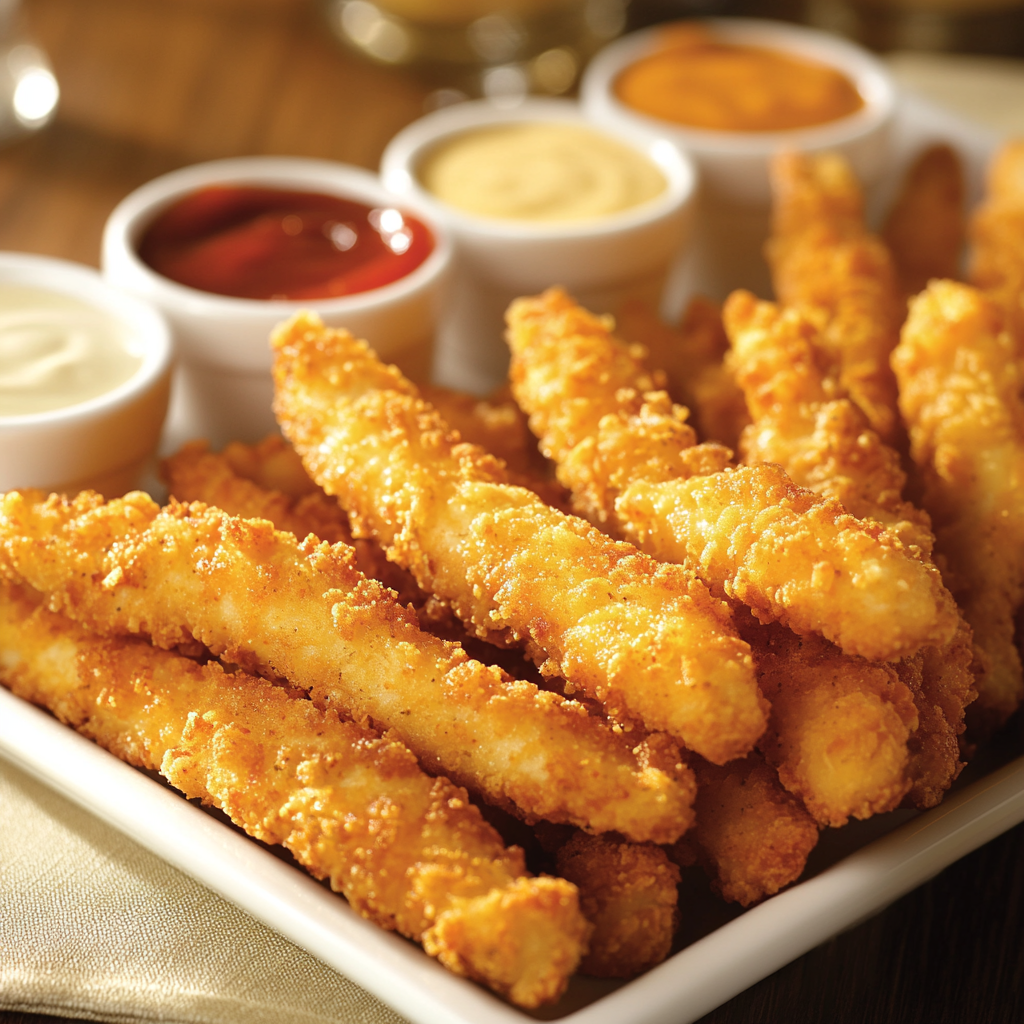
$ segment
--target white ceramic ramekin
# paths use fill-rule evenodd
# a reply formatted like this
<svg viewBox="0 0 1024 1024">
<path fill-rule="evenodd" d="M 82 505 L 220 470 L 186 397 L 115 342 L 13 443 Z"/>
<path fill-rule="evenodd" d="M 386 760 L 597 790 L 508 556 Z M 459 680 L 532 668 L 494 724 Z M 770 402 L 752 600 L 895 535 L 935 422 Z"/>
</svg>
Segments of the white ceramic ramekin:
<svg viewBox="0 0 1024 1024">
<path fill-rule="evenodd" d="M 748 287 L 766 296 L 770 287 L 761 249 L 767 233 L 770 197 L 769 160 L 783 148 L 810 152 L 830 150 L 844 154 L 866 188 L 872 186 L 885 171 L 889 152 L 889 131 L 896 108 L 896 86 L 878 58 L 856 45 L 820 31 L 779 22 L 751 19 L 709 19 L 698 21 L 723 42 L 767 48 L 834 67 L 852 79 L 865 103 L 858 112 L 821 125 L 785 131 L 748 132 L 718 131 L 694 128 L 642 114 L 621 102 L 614 92 L 615 81 L 625 68 L 662 47 L 674 26 L 657 26 L 627 35 L 603 49 L 588 66 L 581 83 L 581 102 L 588 115 L 601 125 L 657 131 L 693 158 L 701 173 L 701 190 L 692 250 L 701 262 L 693 264 L 689 288 L 720 298 L 736 287 Z"/>
<path fill-rule="evenodd" d="M 436 382 L 482 394 L 504 381 L 509 359 L 501 325 L 504 311 L 511 299 L 560 283 L 593 310 L 613 312 L 626 298 L 639 297 L 658 305 L 669 266 L 686 240 L 697 176 L 690 161 L 664 140 L 636 128 L 603 128 L 586 119 L 576 104 L 567 101 L 535 99 L 510 109 L 499 109 L 484 101 L 459 104 L 430 114 L 399 132 L 386 148 L 380 165 L 384 184 L 394 192 L 424 204 L 450 229 L 456 246 L 454 295 L 439 325 L 434 366 Z M 418 179 L 418 169 L 425 156 L 444 141 L 481 127 L 523 122 L 553 122 L 580 126 L 606 134 L 636 149 L 654 162 L 666 179 L 666 189 L 651 200 L 620 212 L 590 220 L 542 223 L 491 218 L 466 213 L 434 198 Z"/>
<path fill-rule="evenodd" d="M 302 309 L 314 309 L 327 324 L 344 327 L 370 342 L 383 359 L 396 363 L 414 379 L 428 375 L 437 313 L 450 263 L 451 245 L 446 231 L 431 212 L 413 199 L 399 201 L 369 171 L 329 161 L 272 157 L 249 157 L 208 162 L 176 171 L 149 182 L 125 198 L 111 214 L 104 231 L 102 257 L 104 275 L 109 282 L 153 303 L 166 315 L 173 332 L 179 362 L 168 432 L 172 445 L 192 437 L 205 437 L 217 448 L 231 440 L 255 441 L 276 429 L 271 408 L 272 390 L 269 336 L 275 325 Z M 247 185 L 331 194 L 377 207 L 399 206 L 424 222 L 434 235 L 434 249 L 421 266 L 389 285 L 338 298 L 291 301 L 240 299 L 208 293 L 173 282 L 144 264 L 136 252 L 141 236 L 154 217 L 173 202 L 198 189 L 213 185 Z"/>
<path fill-rule="evenodd" d="M 69 494 L 89 486 L 108 497 L 120 495 L 138 484 L 157 446 L 167 407 L 171 374 L 171 338 L 165 319 L 149 305 L 110 286 L 91 268 L 56 259 L 18 253 L 0 253 L 0 283 L 44 290 L 74 298 L 97 309 L 125 325 L 142 357 L 141 365 L 128 381 L 95 398 L 56 410 L 26 415 L 0 416 L 0 491 L 29 487 Z"/>
</svg>

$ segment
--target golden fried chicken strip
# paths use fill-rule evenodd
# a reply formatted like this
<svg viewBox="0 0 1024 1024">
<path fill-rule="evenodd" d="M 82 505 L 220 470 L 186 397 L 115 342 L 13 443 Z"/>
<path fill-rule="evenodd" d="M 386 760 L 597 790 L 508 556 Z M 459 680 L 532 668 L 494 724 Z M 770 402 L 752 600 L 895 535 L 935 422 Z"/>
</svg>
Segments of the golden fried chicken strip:
<svg viewBox="0 0 1024 1024">
<path fill-rule="evenodd" d="M 901 498 L 906 479 L 897 453 L 872 430 L 860 409 L 848 399 L 837 396 L 821 351 L 819 327 L 803 309 L 759 301 L 749 291 L 731 293 L 724 307 L 724 322 L 732 346 L 728 361 L 744 394 L 752 420 L 740 439 L 740 453 L 747 464 L 770 462 L 782 466 L 797 485 L 837 500 L 856 518 L 872 519 L 889 526 L 909 550 L 928 557 L 933 541 L 928 515 Z"/>
<path fill-rule="evenodd" d="M 216 663 L 201 665 L 178 654 L 159 650 L 138 639 L 101 639 L 43 606 L 41 597 L 7 584 L 0 586 L 0 681 L 21 697 L 51 709 L 58 718 L 133 765 L 158 771 L 183 794 L 224 811 L 233 822 L 263 842 L 283 845 L 317 878 L 327 878 L 361 915 L 414 940 L 453 971 L 480 981 L 528 1009 L 557 1000 L 586 947 L 588 931 L 574 887 L 562 879 L 528 877 L 520 849 L 507 849 L 462 789 L 424 774 L 405 745 L 288 695 L 285 689 L 241 672 L 229 675 Z M 474 939 L 484 920 L 503 939 L 500 958 Z"/>
<path fill-rule="evenodd" d="M 725 305 L 725 318 L 733 349 L 729 356 L 738 381 L 744 389 L 753 421 L 740 442 L 745 461 L 778 463 L 798 484 L 839 501 L 858 518 L 875 520 L 888 526 L 911 552 L 929 560 L 934 542 L 929 516 L 901 497 L 906 479 L 897 453 L 869 428 L 863 413 L 847 398 L 834 399 L 818 359 L 818 329 L 800 310 L 758 301 L 747 292 L 734 292 Z M 915 656 L 917 667 L 902 666 L 917 685 L 913 689 L 921 724 L 910 740 L 910 799 L 918 806 L 933 806 L 963 767 L 957 755 L 957 738 L 964 729 L 965 707 L 974 697 L 970 632 L 960 615 L 955 635 L 943 645 L 923 647 Z M 829 789 L 827 758 L 796 789 L 819 821 L 843 820 L 858 801 L 833 803 L 824 792 L 815 797 L 805 788 L 816 779 Z M 884 806 L 898 784 L 895 773 L 888 784 L 870 765 L 857 769 L 851 763 L 848 774 L 879 785 L 860 791 L 866 808 Z M 872 671 L 856 663 L 843 664 L 837 651 L 822 655 L 847 680 L 863 676 L 866 686 L 864 699 L 870 701 Z M 897 731 L 887 741 L 902 750 L 897 721 L 889 716 Z M 789 786 L 796 781 L 780 768 L 783 781 Z M 899 761 L 895 756 L 887 762 L 894 772 Z"/>
<path fill-rule="evenodd" d="M 822 345 L 829 361 L 829 378 L 863 410 L 872 429 L 886 442 L 894 442 L 899 430 L 895 383 L 888 359 L 897 342 L 904 306 L 892 258 L 883 240 L 866 232 L 863 216 L 863 198 L 858 181 L 844 158 L 834 153 L 808 155 L 789 152 L 778 155 L 772 162 L 773 232 L 766 249 L 776 296 L 783 305 L 797 305 L 811 309 L 822 331 Z"/>
<path fill-rule="evenodd" d="M 987 292 L 1007 313 L 1020 350 L 1024 349 L 1024 138 L 1006 142 L 998 151 L 989 168 L 986 199 L 971 218 L 970 233 L 972 247 L 969 277 L 971 283 Z"/>
<path fill-rule="evenodd" d="M 282 438 L 273 436 L 254 446 L 233 442 L 220 454 L 211 452 L 203 440 L 186 443 L 177 453 L 161 462 L 161 474 L 172 496 L 182 502 L 200 501 L 240 518 L 268 520 L 279 530 L 289 532 L 301 540 L 311 534 L 331 544 L 342 542 L 354 547 L 356 565 L 361 572 L 393 590 L 400 604 L 412 604 L 420 614 L 430 600 L 409 574 L 389 561 L 381 548 L 371 541 L 352 538 L 347 517 L 337 504 L 308 478 L 298 457 Z M 268 485 L 274 481 L 284 483 L 290 490 L 283 492 Z M 309 486 L 302 486 L 299 473 Z"/>
<path fill-rule="evenodd" d="M 366 344 L 305 314 L 280 327 L 275 336 L 275 413 L 314 478 L 346 508 L 357 531 L 375 537 L 398 563 L 411 570 L 421 586 L 450 602 L 457 615 L 483 637 L 503 630 L 526 642 L 526 650 L 547 675 L 561 675 L 569 685 L 600 701 L 611 718 L 641 722 L 649 731 L 667 733 L 716 763 L 747 752 L 764 730 L 767 708 L 757 689 L 745 645 L 736 637 L 728 609 L 691 573 L 678 566 L 660 564 L 627 544 L 614 542 L 584 522 L 556 511 L 527 490 L 506 484 L 503 466 L 476 446 L 462 444 L 398 370 L 382 365 Z"/>
<path fill-rule="evenodd" d="M 690 824 L 693 787 L 688 771 L 676 767 L 677 749 L 656 736 L 632 753 L 629 744 L 581 706 L 469 659 L 461 648 L 421 631 L 412 612 L 398 605 L 390 592 L 355 569 L 351 548 L 298 541 L 261 520 L 241 520 L 199 503 L 161 508 L 140 492 L 109 503 L 86 491 L 73 500 L 10 492 L 0 500 L 0 572 L 45 591 L 52 607 L 106 635 L 143 634 L 165 649 L 195 639 L 232 663 L 307 689 L 317 704 L 388 729 L 409 746 L 429 771 L 446 775 L 497 805 L 517 808 L 524 816 L 566 822 L 597 831 L 616 830 L 641 841 L 675 839 Z"/>
<path fill-rule="evenodd" d="M 679 868 L 671 862 L 663 849 L 653 844 L 632 844 L 609 835 L 593 836 L 577 831 L 556 853 L 556 873 L 576 886 L 580 894 L 580 907 L 585 917 L 594 927 L 587 952 L 578 969 L 583 973 L 598 977 L 631 978 L 663 961 L 669 953 L 678 922 L 678 896 Z"/>
<path fill-rule="evenodd" d="M 653 556 L 692 567 L 716 593 L 742 601 L 765 621 L 780 620 L 799 632 L 820 632 L 849 652 L 879 660 L 911 655 L 923 645 L 947 640 L 955 627 L 955 608 L 935 569 L 906 554 L 896 538 L 878 524 L 859 522 L 838 505 L 795 486 L 778 466 L 729 467 L 729 451 L 714 445 L 697 445 L 682 408 L 671 405 L 664 392 L 653 392 L 639 352 L 613 338 L 610 321 L 581 309 L 561 290 L 553 289 L 538 297 L 515 300 L 508 313 L 512 387 L 547 455 L 555 460 L 562 483 L 571 489 L 577 509 L 595 522 L 607 524 Z"/>
<path fill-rule="evenodd" d="M 697 861 L 710 876 L 712 888 L 726 900 L 748 906 L 774 894 L 800 877 L 819 836 L 818 826 L 797 799 L 783 789 L 774 770 L 755 753 L 744 759 L 721 767 L 698 763 L 694 765 L 698 777 L 697 822 L 695 828 L 668 850 L 669 856 L 683 867 Z"/>
<path fill-rule="evenodd" d="M 819 824 L 840 828 L 851 816 L 862 819 L 897 808 L 911 787 L 909 739 L 919 725 L 913 694 L 894 666 L 842 655 L 836 648 L 817 636 L 799 637 L 777 626 L 756 625 L 743 631 L 753 648 L 762 684 L 772 701 L 772 723 L 761 744 L 766 760 L 776 767 L 785 789 L 797 796 Z"/>
<path fill-rule="evenodd" d="M 1017 708 L 1024 694 L 1020 656 L 1013 642 L 1015 613 L 1024 599 L 1024 407 L 1020 394 L 1024 374 L 1012 336 L 998 306 L 975 288 L 949 281 L 936 281 L 914 300 L 892 363 L 900 383 L 900 406 L 910 433 L 912 454 L 925 482 L 924 502 L 935 526 L 937 553 L 945 560 L 950 587 L 974 633 L 975 644 L 980 653 L 977 680 L 978 700 L 967 715 L 972 728 L 982 733 L 1005 720 Z"/>
<path fill-rule="evenodd" d="M 728 345 L 718 305 L 698 295 L 690 303 L 678 329 L 665 324 L 647 304 L 637 301 L 625 303 L 619 310 L 616 319 L 619 334 L 627 343 L 644 345 L 648 353 L 648 364 L 665 375 L 665 388 L 672 399 L 690 410 L 697 433 L 703 440 L 719 443 L 734 450 L 741 430 L 749 420 L 744 398 L 723 361 Z M 652 376 L 656 387 L 661 385 L 656 376 Z"/>
<path fill-rule="evenodd" d="M 959 155 L 947 144 L 935 144 L 925 148 L 914 160 L 906 174 L 900 194 L 888 215 L 882 231 L 882 236 L 892 255 L 903 293 L 909 296 L 921 291 L 932 278 L 957 278 L 966 231 L 964 174 Z"/>
</svg>

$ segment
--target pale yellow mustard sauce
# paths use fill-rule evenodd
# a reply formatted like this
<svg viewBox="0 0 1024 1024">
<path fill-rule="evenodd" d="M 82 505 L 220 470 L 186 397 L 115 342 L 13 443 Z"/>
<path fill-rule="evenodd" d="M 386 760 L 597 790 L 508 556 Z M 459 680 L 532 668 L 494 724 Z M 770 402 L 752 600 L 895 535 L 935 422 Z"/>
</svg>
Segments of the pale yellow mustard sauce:
<svg viewBox="0 0 1024 1024">
<path fill-rule="evenodd" d="M 79 404 L 104 394 L 126 382 L 141 366 L 142 356 L 133 342 L 131 330 L 117 318 L 78 299 L 41 289 L 11 285 L 0 285 L 0 416 L 30 415 Z"/>
<path fill-rule="evenodd" d="M 536 222 L 580 221 L 608 216 L 642 204 L 666 190 L 666 179 L 656 164 L 643 153 L 600 132 L 572 124 L 535 122 L 510 124 L 468 131 L 444 142 L 427 155 L 417 171 L 421 182 L 435 197 L 461 211 L 489 218 Z"/>
</svg>

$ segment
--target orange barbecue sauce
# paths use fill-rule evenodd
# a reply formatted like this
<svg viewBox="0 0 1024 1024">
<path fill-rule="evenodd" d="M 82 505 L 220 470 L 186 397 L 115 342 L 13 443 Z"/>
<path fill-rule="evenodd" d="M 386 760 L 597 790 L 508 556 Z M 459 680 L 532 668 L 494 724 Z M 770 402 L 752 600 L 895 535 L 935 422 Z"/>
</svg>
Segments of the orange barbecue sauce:
<svg viewBox="0 0 1024 1024">
<path fill-rule="evenodd" d="M 761 132 L 797 129 L 826 123 L 850 115 L 863 107 L 863 100 L 852 81 L 834 68 L 772 50 L 718 41 L 703 28 L 688 26 L 665 33 L 663 47 L 626 68 L 614 83 L 615 93 L 623 103 L 644 114 L 697 128 L 725 131 Z"/>
<path fill-rule="evenodd" d="M 381 287 L 409 274 L 427 258 L 435 245 L 430 231 L 420 221 L 389 205 L 376 208 L 332 195 L 246 186 L 214 186 L 195 191 L 164 210 L 146 230 L 139 245 L 140 258 L 159 273 L 179 283 L 205 292 L 250 299 L 312 299 L 338 297 Z"/>
</svg>

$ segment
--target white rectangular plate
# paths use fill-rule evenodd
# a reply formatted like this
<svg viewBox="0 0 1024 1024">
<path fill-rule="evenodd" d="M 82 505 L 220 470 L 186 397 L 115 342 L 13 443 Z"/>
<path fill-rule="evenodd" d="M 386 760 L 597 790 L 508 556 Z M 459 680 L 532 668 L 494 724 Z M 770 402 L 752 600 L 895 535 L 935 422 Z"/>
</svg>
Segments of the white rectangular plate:
<svg viewBox="0 0 1024 1024">
<path fill-rule="evenodd" d="M 922 815 L 893 814 L 826 836 L 864 845 L 821 872 L 729 921 L 730 911 L 722 910 L 722 924 L 628 985 L 577 978 L 556 1009 L 535 1016 L 515 1009 L 477 986 L 449 974 L 414 945 L 363 920 L 342 899 L 238 832 L 59 724 L 54 718 L 0 688 L 0 753 L 336 969 L 417 1024 L 519 1024 L 536 1017 L 572 1024 L 687 1024 L 840 931 L 872 915 L 958 859 L 1024 819 L 1024 756 L 960 790 L 935 809 Z M 947 140 L 965 157 L 971 201 L 979 197 L 984 164 L 997 140 L 993 135 L 912 97 L 905 97 L 894 135 L 892 187 L 903 165 L 925 141 Z"/>
</svg>

